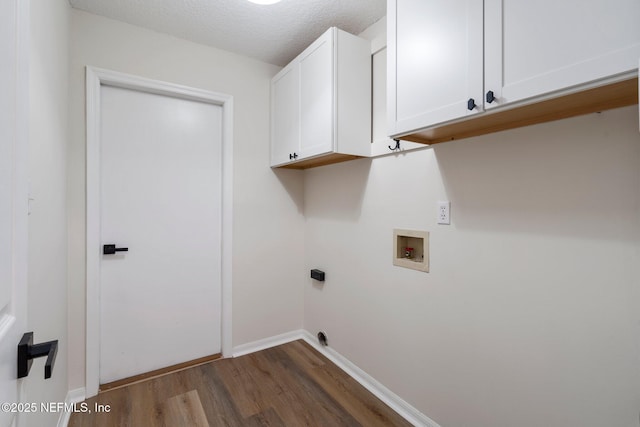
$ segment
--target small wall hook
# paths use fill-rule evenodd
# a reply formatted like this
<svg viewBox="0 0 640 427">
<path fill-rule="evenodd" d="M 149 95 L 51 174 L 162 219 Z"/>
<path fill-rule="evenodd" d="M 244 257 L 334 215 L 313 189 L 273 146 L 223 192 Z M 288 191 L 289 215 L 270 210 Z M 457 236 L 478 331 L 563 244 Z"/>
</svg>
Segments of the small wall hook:
<svg viewBox="0 0 640 427">
<path fill-rule="evenodd" d="M 400 140 L 398 139 L 394 139 L 394 140 L 396 143 L 395 147 L 389 146 L 387 147 L 392 151 L 397 151 L 401 149 L 400 144 Z"/>
</svg>

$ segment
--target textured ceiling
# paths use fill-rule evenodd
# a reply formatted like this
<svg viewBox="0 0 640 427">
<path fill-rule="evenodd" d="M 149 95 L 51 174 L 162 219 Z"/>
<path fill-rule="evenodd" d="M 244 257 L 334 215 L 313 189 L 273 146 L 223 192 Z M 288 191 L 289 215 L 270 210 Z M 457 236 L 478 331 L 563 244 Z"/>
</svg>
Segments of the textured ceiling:
<svg viewBox="0 0 640 427">
<path fill-rule="evenodd" d="M 348 32 L 357 34 L 386 15 L 386 0 L 285 0 L 273 5 L 257 5 L 245 0 L 69 0 L 72 7 L 114 19 L 248 56 L 273 64 L 284 66 L 329 27 L 336 26 Z"/>
</svg>

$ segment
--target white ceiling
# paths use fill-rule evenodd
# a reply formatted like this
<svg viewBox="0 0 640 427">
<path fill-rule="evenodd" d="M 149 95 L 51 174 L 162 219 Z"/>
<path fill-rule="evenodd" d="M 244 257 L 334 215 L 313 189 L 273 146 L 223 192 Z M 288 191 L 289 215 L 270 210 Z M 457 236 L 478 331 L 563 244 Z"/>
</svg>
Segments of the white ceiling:
<svg viewBox="0 0 640 427">
<path fill-rule="evenodd" d="M 285 0 L 273 5 L 257 5 L 245 0 L 69 0 L 72 7 L 114 19 L 248 56 L 283 67 L 329 27 L 336 26 L 350 33 L 358 34 L 386 14 L 386 0 Z"/>
</svg>

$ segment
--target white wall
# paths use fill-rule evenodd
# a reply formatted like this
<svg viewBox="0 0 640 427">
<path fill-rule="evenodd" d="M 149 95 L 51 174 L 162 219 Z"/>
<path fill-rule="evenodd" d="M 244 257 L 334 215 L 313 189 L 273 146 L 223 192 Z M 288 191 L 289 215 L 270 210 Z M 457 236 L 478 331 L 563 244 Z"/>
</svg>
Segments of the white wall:
<svg viewBox="0 0 640 427">
<path fill-rule="evenodd" d="M 85 162 L 84 67 L 88 65 L 234 95 L 234 159 L 233 342 L 234 346 L 301 328 L 304 274 L 303 243 L 304 221 L 302 214 L 302 174 L 297 171 L 272 172 L 269 166 L 269 81 L 280 68 L 230 53 L 79 11 L 73 10 L 71 16 L 71 45 L 70 98 L 71 138 L 68 158 L 69 250 L 69 283 L 70 389 L 84 387 L 85 329 Z"/>
<path fill-rule="evenodd" d="M 277 67 L 79 11 L 72 11 L 71 34 L 70 104 L 71 134 L 68 153 L 69 259 L 69 388 L 84 386 L 84 65 L 91 65 L 231 94 L 235 97 L 234 281 L 233 286 L 234 346 L 299 328 L 327 331 L 331 346 L 443 426 L 636 426 L 638 421 L 640 338 L 640 139 L 636 106 L 444 144 L 431 149 L 370 160 L 360 160 L 299 172 L 269 170 L 269 81 Z M 431 273 L 423 273 L 392 266 L 391 259 L 392 228 L 410 228 L 431 231 Z M 452 201 L 452 226 L 435 225 L 436 200 Z M 319 287 L 307 278 L 309 268 L 320 268 L 328 272 L 325 284 Z"/>
<path fill-rule="evenodd" d="M 30 0 L 30 136 L 29 145 L 30 192 L 32 200 L 29 221 L 28 286 L 28 330 L 34 332 L 35 343 L 58 339 L 59 345 L 56 362 L 51 379 L 44 380 L 44 358 L 35 360 L 28 378 L 24 381 L 27 402 L 63 402 L 67 392 L 67 240 L 66 217 L 66 154 L 68 135 L 68 47 L 70 7 L 67 0 Z M 28 425 L 35 426 L 55 425 L 59 414 L 38 412 L 24 417 Z"/>
<path fill-rule="evenodd" d="M 305 291 L 305 330 L 327 332 L 331 346 L 442 426 L 524 427 L 529 426 L 637 426 L 640 396 L 640 190 L 640 133 L 636 106 L 443 144 L 399 156 L 349 162 L 305 171 L 306 267 L 326 270 L 327 280 L 321 287 L 308 281 Z M 392 228 L 416 229 L 430 231 L 431 272 L 425 273 L 392 266 Z M 436 225 L 436 201 L 451 200 L 452 225 Z"/>
</svg>

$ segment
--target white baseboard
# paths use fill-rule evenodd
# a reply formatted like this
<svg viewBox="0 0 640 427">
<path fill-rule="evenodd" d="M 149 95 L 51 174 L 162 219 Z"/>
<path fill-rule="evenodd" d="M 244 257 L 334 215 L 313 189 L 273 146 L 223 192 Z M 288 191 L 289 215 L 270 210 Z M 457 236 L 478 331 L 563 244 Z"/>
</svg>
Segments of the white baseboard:
<svg viewBox="0 0 640 427">
<path fill-rule="evenodd" d="M 378 398 L 413 425 L 423 427 L 440 427 L 437 423 L 419 411 L 354 364 L 335 350 L 330 347 L 321 346 L 314 335 L 305 330 L 298 330 L 234 347 L 233 357 L 241 356 L 300 339 L 304 340 L 345 372 Z"/>
<path fill-rule="evenodd" d="M 81 402 L 85 400 L 86 392 L 84 387 L 68 391 L 64 404 L 68 405 Z M 61 411 L 59 419 L 56 427 L 67 427 L 70 419 L 71 413 L 70 411 Z"/>
<path fill-rule="evenodd" d="M 273 347 L 303 338 L 304 337 L 303 330 L 297 330 L 275 336 L 244 344 L 234 347 L 233 352 L 233 357 L 237 357 Z"/>
</svg>

